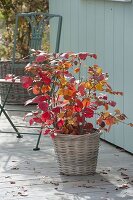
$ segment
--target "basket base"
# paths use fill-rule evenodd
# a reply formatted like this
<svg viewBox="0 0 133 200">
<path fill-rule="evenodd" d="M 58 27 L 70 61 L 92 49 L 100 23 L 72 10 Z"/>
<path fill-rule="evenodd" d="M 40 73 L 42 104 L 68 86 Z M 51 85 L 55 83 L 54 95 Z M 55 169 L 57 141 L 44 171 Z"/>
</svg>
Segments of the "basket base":
<svg viewBox="0 0 133 200">
<path fill-rule="evenodd" d="M 91 175 L 96 173 L 97 162 L 99 146 L 99 140 L 100 136 L 99 132 L 96 131 L 96 132 L 92 134 L 76 135 L 66 135 L 60 134 L 55 137 L 53 141 L 54 143 L 55 152 L 56 152 L 59 169 L 60 174 L 65 175 Z"/>
</svg>

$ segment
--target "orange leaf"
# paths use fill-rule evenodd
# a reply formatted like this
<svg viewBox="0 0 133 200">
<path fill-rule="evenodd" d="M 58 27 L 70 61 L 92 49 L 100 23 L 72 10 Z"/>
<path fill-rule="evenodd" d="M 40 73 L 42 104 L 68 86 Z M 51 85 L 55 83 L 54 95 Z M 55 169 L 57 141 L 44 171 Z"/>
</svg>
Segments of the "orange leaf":
<svg viewBox="0 0 133 200">
<path fill-rule="evenodd" d="M 66 117 L 68 117 L 72 116 L 72 113 L 74 113 L 70 110 L 66 112 Z"/>
<path fill-rule="evenodd" d="M 64 95 L 71 96 L 73 95 L 73 91 L 68 89 L 65 89 L 64 91 Z"/>
<path fill-rule="evenodd" d="M 84 107 L 88 107 L 90 104 L 90 99 L 89 98 L 85 98 L 85 100 L 84 98 L 82 102 L 83 106 Z"/>
<path fill-rule="evenodd" d="M 69 68 L 70 67 L 72 66 L 72 63 L 70 62 L 65 62 L 65 66 Z"/>
<path fill-rule="evenodd" d="M 62 128 L 62 133 L 67 134 L 69 133 L 69 130 L 65 127 Z"/>
<path fill-rule="evenodd" d="M 110 117 L 105 120 L 106 125 L 109 125 L 110 126 L 114 124 L 115 122 L 115 121 L 113 117 Z"/>
<path fill-rule="evenodd" d="M 33 88 L 33 94 L 37 95 L 38 94 L 40 93 L 40 87 L 39 87 L 36 85 L 34 85 Z"/>
<path fill-rule="evenodd" d="M 108 104 L 106 104 L 104 106 L 106 111 L 107 109 L 108 111 Z"/>
<path fill-rule="evenodd" d="M 45 93 L 51 90 L 51 87 L 48 85 L 43 85 L 41 89 L 41 92 L 44 93 Z"/>
<path fill-rule="evenodd" d="M 90 83 L 88 82 L 85 83 L 85 88 L 87 89 L 91 89 L 92 87 Z"/>
<path fill-rule="evenodd" d="M 129 123 L 128 125 L 132 127 L 133 127 L 133 123 Z"/>
<path fill-rule="evenodd" d="M 76 68 L 74 69 L 75 73 L 78 73 L 80 70 L 80 68 Z"/>
</svg>

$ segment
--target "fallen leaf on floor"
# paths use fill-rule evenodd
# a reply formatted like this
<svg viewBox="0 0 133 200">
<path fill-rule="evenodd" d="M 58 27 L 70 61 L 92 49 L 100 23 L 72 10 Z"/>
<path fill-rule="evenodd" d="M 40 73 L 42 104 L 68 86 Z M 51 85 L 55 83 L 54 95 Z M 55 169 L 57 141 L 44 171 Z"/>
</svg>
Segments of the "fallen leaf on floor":
<svg viewBox="0 0 133 200">
<path fill-rule="evenodd" d="M 130 187 L 126 184 L 121 185 L 123 186 L 119 186 L 120 189 L 128 189 Z"/>
<path fill-rule="evenodd" d="M 28 194 L 25 194 L 21 192 L 18 192 L 18 195 L 23 196 L 28 196 Z"/>
<path fill-rule="evenodd" d="M 123 181 L 121 179 L 117 179 L 117 181 Z"/>
<path fill-rule="evenodd" d="M 12 178 L 10 176 L 6 176 L 5 178 Z"/>
<path fill-rule="evenodd" d="M 124 176 L 128 176 L 128 175 L 122 172 L 121 171 L 121 175 Z"/>
<path fill-rule="evenodd" d="M 16 167 L 12 167 L 14 168 L 11 168 L 11 170 L 18 170 L 20 168 Z"/>
<path fill-rule="evenodd" d="M 128 189 L 130 187 L 126 184 L 124 184 L 116 188 L 115 189 L 115 190 L 122 189 Z"/>
<path fill-rule="evenodd" d="M 121 168 L 116 171 L 119 171 L 124 170 L 124 171 L 128 170 L 125 168 Z"/>
<path fill-rule="evenodd" d="M 99 172 L 103 174 L 108 174 L 108 172 L 102 171 L 104 172 Z"/>
<path fill-rule="evenodd" d="M 127 176 L 125 177 L 122 178 L 124 179 L 129 179 L 129 177 Z"/>
<path fill-rule="evenodd" d="M 10 184 L 15 184 L 15 181 L 10 181 Z"/>
</svg>

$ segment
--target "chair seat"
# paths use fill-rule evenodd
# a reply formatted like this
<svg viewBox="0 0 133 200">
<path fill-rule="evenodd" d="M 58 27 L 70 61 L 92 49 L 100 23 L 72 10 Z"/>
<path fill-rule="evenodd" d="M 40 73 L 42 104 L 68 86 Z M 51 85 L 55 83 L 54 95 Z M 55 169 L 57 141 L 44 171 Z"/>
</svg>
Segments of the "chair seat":
<svg viewBox="0 0 133 200">
<path fill-rule="evenodd" d="M 8 83 L 6 84 L 10 83 L 9 84 L 13 83 L 17 84 L 21 84 L 20 79 L 16 79 L 12 81 L 13 80 L 0 79 L 0 83 Z"/>
</svg>

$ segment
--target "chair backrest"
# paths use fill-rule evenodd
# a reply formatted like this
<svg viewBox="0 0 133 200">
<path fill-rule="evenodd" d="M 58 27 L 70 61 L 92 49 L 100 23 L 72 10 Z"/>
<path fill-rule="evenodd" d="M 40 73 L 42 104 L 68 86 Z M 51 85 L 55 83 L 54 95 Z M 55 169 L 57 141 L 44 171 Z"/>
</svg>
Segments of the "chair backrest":
<svg viewBox="0 0 133 200">
<path fill-rule="evenodd" d="M 57 24 L 57 32 L 56 37 L 55 48 L 54 52 L 57 53 L 59 52 L 60 38 L 61 34 L 62 20 L 62 16 L 54 14 L 50 14 L 41 12 L 33 12 L 29 13 L 19 13 L 16 15 L 16 19 L 14 36 L 14 40 L 13 57 L 13 64 L 15 63 L 16 57 L 16 49 L 18 40 L 19 28 L 19 23 L 23 22 L 25 21 L 28 25 L 29 31 L 24 34 L 27 35 L 29 40 L 29 49 L 32 49 L 39 50 L 43 48 L 41 48 L 42 42 L 42 40 L 45 29 L 49 22 L 51 18 L 56 18 L 58 19 Z M 29 51 L 29 57 L 30 55 L 30 50 Z"/>
</svg>

